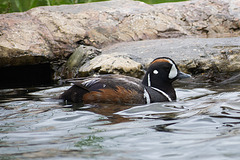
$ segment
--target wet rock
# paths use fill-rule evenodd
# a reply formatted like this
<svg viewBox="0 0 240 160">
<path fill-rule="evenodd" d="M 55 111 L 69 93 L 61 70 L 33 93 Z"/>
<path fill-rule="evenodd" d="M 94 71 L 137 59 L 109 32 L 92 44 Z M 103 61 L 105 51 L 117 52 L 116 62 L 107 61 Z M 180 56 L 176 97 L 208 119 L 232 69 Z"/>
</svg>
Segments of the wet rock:
<svg viewBox="0 0 240 160">
<path fill-rule="evenodd" d="M 172 38 L 188 36 L 202 36 L 211 37 L 238 36 L 240 31 L 239 11 L 240 0 L 202 0 L 177 3 L 150 5 L 141 2 L 129 0 L 114 0 L 105 2 L 71 5 L 66 5 L 34 8 L 27 12 L 19 13 L 4 14 L 0 15 L 0 67 L 10 66 L 29 65 L 43 63 L 47 63 L 61 59 L 67 59 L 80 44 L 93 46 L 100 48 L 111 45 L 118 42 L 126 42 L 150 39 L 167 38 Z"/>
<path fill-rule="evenodd" d="M 100 50 L 95 48 L 96 47 L 80 45 L 75 51 L 69 58 L 67 62 L 61 67 L 62 69 L 61 73 L 59 75 L 59 79 L 64 78 L 70 78 L 77 77 L 79 73 L 79 68 L 85 64 L 85 63 L 89 63 L 89 61 L 98 55 L 102 54 Z M 58 73 L 57 71 L 56 74 Z"/>
<path fill-rule="evenodd" d="M 177 38 L 167 39 L 151 40 L 141 41 L 135 42 L 121 43 L 107 47 L 102 49 L 102 54 L 110 54 L 114 52 L 123 52 L 129 56 L 133 60 L 140 63 L 146 67 L 154 58 L 159 57 L 169 57 L 173 59 L 177 64 L 182 71 L 187 72 L 199 78 L 197 80 L 212 82 L 220 82 L 237 74 L 239 74 L 240 70 L 240 37 L 236 37 L 234 38 Z"/>
<path fill-rule="evenodd" d="M 81 46 L 77 48 L 75 52 L 70 56 L 68 60 L 55 74 L 56 79 L 68 79 L 96 74 L 123 74 L 132 76 L 139 77 L 143 75 L 142 64 L 131 59 L 127 53 L 114 53 L 101 55 L 102 51 L 94 47 L 81 45 Z"/>
<path fill-rule="evenodd" d="M 79 68 L 78 76 L 86 76 L 97 73 L 104 74 L 108 74 L 112 73 L 117 74 L 123 74 L 132 76 L 136 77 L 140 77 L 142 76 L 144 72 L 143 72 L 141 63 L 137 62 L 133 60 L 127 55 L 123 53 L 113 53 L 111 54 L 106 54 L 98 56 L 89 61 L 83 65 Z"/>
<path fill-rule="evenodd" d="M 158 57 L 169 57 L 174 60 L 182 71 L 192 74 L 195 78 L 196 81 L 209 82 L 219 82 L 224 81 L 232 76 L 234 76 L 240 72 L 240 60 L 239 56 L 240 52 L 240 37 L 233 38 L 176 38 L 166 39 L 150 40 L 131 42 L 125 42 L 106 47 L 101 50 L 98 50 L 98 54 L 94 54 L 94 47 L 84 47 L 85 51 L 80 54 L 81 56 L 74 55 L 80 53 L 76 52 L 69 58 L 68 65 L 72 58 L 73 60 L 74 67 L 68 66 L 61 75 L 71 72 L 75 74 L 67 77 L 70 78 L 85 76 L 96 74 L 106 74 L 113 73 L 122 74 L 139 77 L 144 74 L 143 70 L 148 67 L 149 63 L 154 59 Z M 86 57 L 93 54 L 91 58 L 84 59 L 76 57 Z"/>
</svg>

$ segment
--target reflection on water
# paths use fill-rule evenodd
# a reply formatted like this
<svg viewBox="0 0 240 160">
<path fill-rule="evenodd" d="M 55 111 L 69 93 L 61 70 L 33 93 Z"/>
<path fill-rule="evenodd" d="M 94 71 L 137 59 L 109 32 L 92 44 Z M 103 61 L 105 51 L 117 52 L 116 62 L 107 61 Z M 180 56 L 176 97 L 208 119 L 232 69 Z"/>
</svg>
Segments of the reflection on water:
<svg viewBox="0 0 240 160">
<path fill-rule="evenodd" d="M 177 88 L 178 101 L 169 103 L 160 103 L 138 106 L 125 106 L 109 104 L 82 105 L 80 104 L 65 104 L 56 98 L 58 94 L 68 87 L 51 88 L 40 88 L 40 92 L 35 89 L 21 89 L 13 90 L 9 89 L 0 91 L 0 155 L 1 159 L 59 159 L 59 157 L 67 159 L 110 159 L 114 160 L 119 159 L 182 159 L 186 160 L 199 159 L 234 159 L 239 158 L 240 154 L 239 150 L 240 144 L 240 97 L 239 84 L 228 86 L 217 86 L 209 88 L 189 88 L 181 87 Z"/>
</svg>

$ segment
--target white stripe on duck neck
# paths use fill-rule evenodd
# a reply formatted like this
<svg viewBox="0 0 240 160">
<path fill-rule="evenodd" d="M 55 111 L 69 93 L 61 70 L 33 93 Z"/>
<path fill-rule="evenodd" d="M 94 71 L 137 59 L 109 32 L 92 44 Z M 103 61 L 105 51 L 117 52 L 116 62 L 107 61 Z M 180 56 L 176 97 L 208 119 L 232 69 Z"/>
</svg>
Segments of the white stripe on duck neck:
<svg viewBox="0 0 240 160">
<path fill-rule="evenodd" d="M 146 103 L 149 104 L 150 104 L 151 100 L 150 102 L 150 96 L 146 89 L 144 87 L 144 98 L 146 99 Z"/>
<path fill-rule="evenodd" d="M 150 72 L 148 75 L 148 85 L 150 88 L 151 84 L 150 74 Z"/>
<path fill-rule="evenodd" d="M 168 100 L 170 102 L 173 100 L 168 96 L 170 95 L 168 95 L 163 91 L 157 88 L 153 87 L 150 87 L 153 89 L 165 96 Z"/>
</svg>

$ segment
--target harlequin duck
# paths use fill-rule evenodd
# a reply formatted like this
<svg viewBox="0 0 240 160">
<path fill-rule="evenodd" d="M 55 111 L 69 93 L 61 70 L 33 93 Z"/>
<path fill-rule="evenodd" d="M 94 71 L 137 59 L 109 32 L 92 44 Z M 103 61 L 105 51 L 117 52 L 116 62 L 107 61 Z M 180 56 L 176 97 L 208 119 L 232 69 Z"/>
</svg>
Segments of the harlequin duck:
<svg viewBox="0 0 240 160">
<path fill-rule="evenodd" d="M 74 85 L 60 96 L 60 98 L 69 101 L 77 103 L 107 103 L 130 104 L 146 104 L 155 102 L 172 101 L 176 100 L 176 93 L 171 83 L 177 79 L 181 79 L 190 77 L 190 75 L 180 72 L 174 61 L 172 59 L 165 57 L 160 57 L 155 59 L 151 62 L 149 67 L 142 81 L 136 78 L 131 77 L 122 75 L 101 75 L 94 77 L 90 77 L 81 79 L 73 80 L 72 82 Z"/>
</svg>

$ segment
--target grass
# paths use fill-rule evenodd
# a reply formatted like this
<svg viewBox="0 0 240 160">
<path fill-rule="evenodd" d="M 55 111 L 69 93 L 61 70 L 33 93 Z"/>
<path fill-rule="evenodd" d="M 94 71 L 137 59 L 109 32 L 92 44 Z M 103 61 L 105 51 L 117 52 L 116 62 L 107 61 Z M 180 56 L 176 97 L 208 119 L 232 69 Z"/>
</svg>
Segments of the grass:
<svg viewBox="0 0 240 160">
<path fill-rule="evenodd" d="M 108 1 L 106 0 L 0 0 L 0 14 L 16 12 L 23 12 L 35 7 L 40 6 L 49 6 L 67 4 L 73 4 L 86 3 L 104 1 Z M 172 2 L 185 1 L 183 0 L 138 0 L 150 4 L 154 4 L 161 3 Z"/>
<path fill-rule="evenodd" d="M 149 4 L 155 4 L 162 3 L 175 2 L 186 1 L 188 0 L 138 0 Z"/>
<path fill-rule="evenodd" d="M 0 0 L 0 14 L 16 12 L 21 12 L 26 11 L 32 8 L 39 6 L 51 6 L 55 5 L 70 4 L 88 3 L 90 2 L 107 1 L 105 0 Z"/>
</svg>

